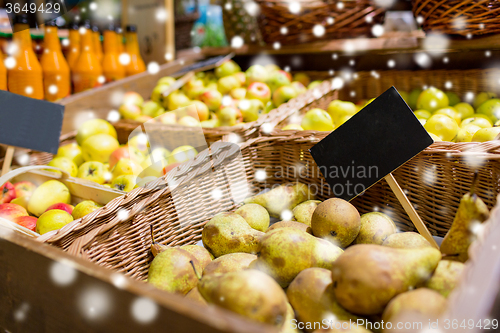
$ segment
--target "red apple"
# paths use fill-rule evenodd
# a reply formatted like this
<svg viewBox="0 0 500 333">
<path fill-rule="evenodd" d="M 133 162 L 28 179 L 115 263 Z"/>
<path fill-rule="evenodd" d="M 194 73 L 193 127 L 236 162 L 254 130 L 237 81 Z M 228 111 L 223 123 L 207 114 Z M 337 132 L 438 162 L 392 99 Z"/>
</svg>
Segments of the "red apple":
<svg viewBox="0 0 500 333">
<path fill-rule="evenodd" d="M 254 82 L 249 85 L 247 90 L 246 97 L 248 99 L 256 99 L 260 100 L 263 104 L 265 104 L 270 101 L 271 97 L 271 91 L 269 87 L 264 83 L 260 82 Z"/>
<path fill-rule="evenodd" d="M 11 221 L 15 221 L 16 218 L 22 216 L 28 216 L 28 214 L 25 208 L 19 205 L 10 203 L 2 203 L 4 204 L 0 204 L 0 217 L 4 218 Z"/>
<path fill-rule="evenodd" d="M 72 205 L 64 203 L 57 203 L 48 207 L 45 211 L 46 212 L 50 210 L 56 209 L 65 211 L 71 215 L 73 211 L 74 207 Z"/>
<path fill-rule="evenodd" d="M 124 146 L 117 149 L 110 155 L 109 164 L 109 168 L 112 169 L 120 159 L 130 159 L 140 163 L 144 160 L 144 155 L 136 148 L 132 146 Z"/>
<path fill-rule="evenodd" d="M 182 163 L 178 162 L 174 162 L 176 163 L 172 163 L 163 168 L 163 175 L 167 174 L 170 171 Z"/>
<path fill-rule="evenodd" d="M 16 192 L 15 188 L 13 184 L 9 182 L 6 182 L 5 184 L 0 187 L 0 204 L 7 203 L 11 201 L 16 198 Z"/>
<path fill-rule="evenodd" d="M 216 110 L 221 106 L 222 100 L 222 95 L 219 91 L 215 90 L 208 90 L 200 96 L 200 100 L 204 103 L 205 103 L 207 107 L 211 110 Z"/>
<path fill-rule="evenodd" d="M 277 72 L 284 74 L 288 78 L 291 83 L 292 80 L 292 75 L 288 72 L 281 70 L 280 70 Z"/>
<path fill-rule="evenodd" d="M 33 216 L 22 216 L 15 218 L 14 222 L 21 226 L 22 226 L 32 231 L 36 232 L 36 228 L 37 218 Z"/>
<path fill-rule="evenodd" d="M 246 83 L 246 76 L 244 72 L 238 72 L 232 75 L 237 78 L 240 83 L 241 86 L 244 86 Z"/>
<path fill-rule="evenodd" d="M 33 193 L 36 188 L 36 185 L 28 181 L 22 181 L 14 184 L 15 192 L 17 198 L 25 197 L 25 196 L 29 197 Z"/>
</svg>

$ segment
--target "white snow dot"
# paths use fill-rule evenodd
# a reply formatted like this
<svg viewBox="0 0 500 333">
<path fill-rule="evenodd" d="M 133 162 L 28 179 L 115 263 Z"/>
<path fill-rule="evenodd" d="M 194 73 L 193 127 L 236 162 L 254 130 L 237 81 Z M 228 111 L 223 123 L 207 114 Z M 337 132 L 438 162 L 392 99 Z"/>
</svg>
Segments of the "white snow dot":
<svg viewBox="0 0 500 333">
<path fill-rule="evenodd" d="M 427 68 L 431 67 L 432 63 L 432 61 L 428 54 L 421 52 L 423 53 L 418 53 L 414 55 L 414 59 L 417 64 L 421 67 L 423 68 Z"/>
<path fill-rule="evenodd" d="M 448 57 L 444 57 L 443 59 L 443 63 L 448 63 L 449 62 L 449 58 Z"/>
<path fill-rule="evenodd" d="M 120 289 L 123 289 L 127 284 L 127 280 L 126 278 L 123 274 L 119 273 L 113 273 L 110 278 L 111 278 L 112 284 L 116 287 Z"/>
<path fill-rule="evenodd" d="M 223 97 L 221 103 L 222 106 L 227 106 L 231 105 L 233 101 L 231 97 L 227 95 Z"/>
<path fill-rule="evenodd" d="M 281 44 L 278 42 L 274 42 L 273 44 L 273 48 L 276 49 L 280 49 L 281 48 Z"/>
<path fill-rule="evenodd" d="M 341 89 L 344 85 L 344 80 L 342 78 L 338 77 L 337 77 L 332 80 L 332 88 L 335 89 Z"/>
<path fill-rule="evenodd" d="M 72 284 L 75 280 L 77 276 L 77 271 L 72 267 L 70 263 L 64 262 L 53 262 L 50 267 L 50 276 L 52 280 L 56 285 L 61 286 L 66 286 Z"/>
<path fill-rule="evenodd" d="M 57 94 L 58 90 L 58 89 L 57 85 L 50 85 L 48 88 L 48 92 L 53 95 Z"/>
<path fill-rule="evenodd" d="M 79 307 L 82 315 L 88 319 L 93 320 L 98 320 L 104 317 L 109 313 L 111 306 L 111 301 L 108 292 L 104 289 L 96 287 L 90 287 L 82 292 L 79 296 L 78 301 Z"/>
<path fill-rule="evenodd" d="M 435 54 L 440 54 L 445 52 L 449 45 L 450 41 L 449 37 L 446 35 L 438 33 L 432 33 L 427 36 L 424 40 L 423 47 L 426 51 Z"/>
<path fill-rule="evenodd" d="M 131 59 L 130 55 L 126 53 L 122 53 L 121 55 L 120 53 L 119 60 L 120 64 L 124 65 L 125 66 L 131 63 Z"/>
<path fill-rule="evenodd" d="M 338 59 L 338 55 L 335 53 L 333 54 L 332 55 L 332 59 L 337 60 Z"/>
<path fill-rule="evenodd" d="M 226 10 L 230 11 L 232 8 L 232 4 L 229 2 L 227 2 L 224 7 L 225 7 Z"/>
<path fill-rule="evenodd" d="M 129 217 L 129 211 L 125 209 L 120 209 L 117 213 L 117 217 L 122 221 L 124 221 L 128 219 Z"/>
<path fill-rule="evenodd" d="M 282 221 L 289 221 L 293 218 L 293 214 L 292 211 L 288 210 L 285 210 L 281 212 L 280 216 Z"/>
<path fill-rule="evenodd" d="M 23 166 L 27 166 L 29 164 L 30 160 L 30 158 L 28 154 L 24 153 L 23 154 L 16 156 L 16 160 L 19 165 Z"/>
<path fill-rule="evenodd" d="M 25 93 L 29 95 L 33 94 L 34 91 L 33 87 L 29 86 L 28 85 L 25 89 Z"/>
<path fill-rule="evenodd" d="M 333 71 L 335 70 L 329 70 L 329 75 L 332 76 L 333 76 L 335 72 Z"/>
<path fill-rule="evenodd" d="M 67 39 L 64 39 L 61 41 L 62 45 L 66 47 L 70 45 L 70 43 L 69 39 L 65 38 Z"/>
<path fill-rule="evenodd" d="M 379 207 L 378 206 L 374 206 L 373 209 L 374 212 L 378 212 L 379 211 Z"/>
<path fill-rule="evenodd" d="M 427 186 L 434 186 L 435 183 L 437 178 L 436 171 L 436 167 L 435 165 L 431 167 L 427 167 L 424 171 L 422 176 L 424 184 Z"/>
<path fill-rule="evenodd" d="M 156 11 L 156 19 L 161 22 L 164 22 L 166 20 L 167 16 L 167 11 L 163 8 L 161 8 Z"/>
<path fill-rule="evenodd" d="M 320 37 L 324 35 L 325 34 L 325 30 L 324 26 L 318 24 L 313 27 L 313 33 L 316 37 Z"/>
<path fill-rule="evenodd" d="M 95 2 L 91 2 L 89 5 L 89 8 L 92 10 L 96 10 L 98 6 L 97 5 Z"/>
<path fill-rule="evenodd" d="M 374 36 L 378 37 L 382 36 L 384 32 L 384 28 L 383 26 L 379 24 L 375 24 L 374 26 L 373 24 L 371 31 Z"/>
<path fill-rule="evenodd" d="M 274 125 L 270 123 L 264 123 L 261 127 L 262 131 L 267 134 L 272 132 L 274 128 Z"/>
<path fill-rule="evenodd" d="M 165 60 L 169 61 L 173 59 L 173 57 L 172 53 L 168 52 L 166 53 L 165 54 Z"/>
<path fill-rule="evenodd" d="M 392 7 L 392 6 L 396 0 L 375 0 L 375 5 L 379 7 L 385 8 L 389 8 Z"/>
<path fill-rule="evenodd" d="M 365 17 L 365 21 L 368 23 L 371 23 L 373 21 L 373 17 L 370 15 L 369 15 Z"/>
<path fill-rule="evenodd" d="M 136 321 L 140 323 L 145 324 L 149 323 L 156 319 L 158 315 L 159 311 L 158 306 L 155 302 L 147 298 L 142 297 L 135 299 L 132 304 L 131 311 L 133 317 Z"/>
<path fill-rule="evenodd" d="M 158 63 L 156 62 L 150 62 L 147 67 L 149 73 L 152 74 L 156 74 L 160 71 L 160 67 Z"/>
<path fill-rule="evenodd" d="M 288 28 L 286 27 L 281 27 L 280 29 L 280 33 L 284 35 L 286 35 L 288 32 Z"/>
<path fill-rule="evenodd" d="M 425 19 L 421 16 L 418 16 L 416 20 L 418 24 L 421 24 L 419 25 L 423 24 L 424 20 Z"/>
<path fill-rule="evenodd" d="M 240 36 L 234 36 L 231 40 L 231 47 L 234 48 L 240 48 L 244 45 L 244 41 L 242 37 Z"/>
<path fill-rule="evenodd" d="M 485 28 L 485 24 L 484 23 L 480 23 L 482 24 L 479 24 L 479 29 L 481 29 L 481 30 Z"/>
<path fill-rule="evenodd" d="M 491 51 L 487 50 L 489 51 L 485 51 L 485 55 L 486 57 L 490 57 L 491 55 Z"/>
<path fill-rule="evenodd" d="M 450 89 L 454 86 L 453 85 L 451 81 L 446 81 L 445 83 L 445 87 L 446 89 Z"/>
<path fill-rule="evenodd" d="M 331 25 L 334 24 L 335 21 L 333 17 L 328 17 L 327 20 L 327 24 Z"/>
<path fill-rule="evenodd" d="M 20 307 L 14 311 L 14 319 L 19 322 L 21 322 L 25 320 L 27 316 L 27 312 L 28 312 L 30 308 L 29 304 L 24 302 L 25 303 L 22 303 Z"/>
<path fill-rule="evenodd" d="M 395 61 L 391 59 L 391 61 L 390 59 L 387 63 L 387 66 L 390 68 L 394 68 L 396 64 L 396 63 Z"/>
<path fill-rule="evenodd" d="M 106 82 L 106 78 L 102 75 L 98 77 L 98 81 L 100 84 L 104 84 Z"/>
<path fill-rule="evenodd" d="M 468 92 L 465 94 L 465 98 L 467 102 L 471 102 L 473 101 L 475 96 L 473 92 Z"/>
<path fill-rule="evenodd" d="M 355 97 L 356 96 L 356 92 L 355 91 L 351 91 L 350 94 L 351 97 Z"/>
<path fill-rule="evenodd" d="M 355 60 L 353 59 L 352 59 L 349 61 L 349 65 L 352 66 L 356 65 L 355 64 Z"/>
<path fill-rule="evenodd" d="M 467 25 L 466 18 L 463 16 L 459 16 L 452 19 L 452 25 L 453 29 L 458 30 L 463 30 L 465 29 Z"/>
<path fill-rule="evenodd" d="M 301 11 L 301 7 L 300 3 L 296 1 L 293 1 L 289 3 L 289 9 L 291 13 L 296 14 L 300 12 Z"/>
<path fill-rule="evenodd" d="M 216 200 L 220 200 L 222 197 L 222 191 L 218 188 L 216 188 L 212 190 L 211 193 L 212 198 Z"/>
<path fill-rule="evenodd" d="M 492 250 L 496 250 L 497 248 L 497 246 L 496 245 L 492 245 Z"/>
<path fill-rule="evenodd" d="M 107 116 L 107 120 L 110 122 L 115 122 L 119 120 L 120 118 L 120 114 L 119 112 L 115 110 L 111 110 L 108 114 Z"/>
<path fill-rule="evenodd" d="M 467 39 L 472 39 L 472 34 L 470 33 L 469 32 L 466 36 Z"/>
<path fill-rule="evenodd" d="M 252 16 L 256 16 L 259 14 L 260 10 L 260 6 L 254 1 L 247 1 L 249 2 L 245 2 L 244 7 L 248 14 Z"/>
<path fill-rule="evenodd" d="M 84 34 L 86 33 L 87 29 L 84 27 L 80 27 L 79 29 L 79 33 L 83 35 Z"/>
<path fill-rule="evenodd" d="M 13 69 L 16 65 L 17 63 L 15 58 L 13 57 L 7 57 L 4 62 L 5 67 L 8 69 Z"/>
<path fill-rule="evenodd" d="M 313 94 L 314 98 L 319 99 L 322 95 L 320 91 L 318 89 L 314 89 L 313 92 Z"/>
<path fill-rule="evenodd" d="M 266 171 L 262 169 L 258 170 L 256 170 L 255 175 L 255 179 L 258 181 L 264 181 L 267 177 Z"/>
<path fill-rule="evenodd" d="M 344 7 L 344 3 L 342 2 L 338 2 L 337 5 L 337 9 L 342 10 Z"/>
</svg>

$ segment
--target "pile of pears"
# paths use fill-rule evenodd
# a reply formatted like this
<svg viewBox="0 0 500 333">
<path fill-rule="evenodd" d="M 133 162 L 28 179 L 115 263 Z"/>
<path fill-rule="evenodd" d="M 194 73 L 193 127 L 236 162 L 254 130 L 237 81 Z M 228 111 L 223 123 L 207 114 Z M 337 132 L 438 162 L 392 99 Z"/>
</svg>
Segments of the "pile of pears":
<svg viewBox="0 0 500 333">
<path fill-rule="evenodd" d="M 397 322 L 409 315 L 417 315 L 426 320 L 438 318 L 447 309 L 447 297 L 458 284 L 468 256 L 467 251 L 476 236 L 477 225 L 488 219 L 489 211 L 483 201 L 474 193 L 467 193 L 463 197 L 452 225 L 442 243 L 440 251 L 419 234 L 414 232 L 399 232 L 393 220 L 382 212 L 372 212 L 361 215 L 353 205 L 339 198 L 332 198 L 322 202 L 314 198 L 307 185 L 300 183 L 287 183 L 245 200 L 244 204 L 234 211 L 216 214 L 202 229 L 202 245 L 165 246 L 153 242 L 152 251 L 154 257 L 148 273 L 148 282 L 162 290 L 183 295 L 206 306 L 218 306 L 258 322 L 275 326 L 282 332 L 351 332 L 390 331 L 385 323 L 384 329 L 379 330 L 381 323 Z M 335 330 L 336 325 L 351 321 L 362 324 L 354 330 Z M 291 220 L 276 222 L 270 226 L 271 217 L 292 216 Z"/>
</svg>

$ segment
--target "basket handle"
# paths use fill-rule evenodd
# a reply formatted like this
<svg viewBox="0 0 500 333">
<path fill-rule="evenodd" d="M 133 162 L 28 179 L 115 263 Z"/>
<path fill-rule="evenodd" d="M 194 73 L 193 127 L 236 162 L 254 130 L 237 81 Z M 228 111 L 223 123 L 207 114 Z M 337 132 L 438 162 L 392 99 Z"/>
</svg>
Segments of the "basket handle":
<svg viewBox="0 0 500 333">
<path fill-rule="evenodd" d="M 7 182 L 19 175 L 35 170 L 44 169 L 51 169 L 55 171 L 58 171 L 62 173 L 61 179 L 64 180 L 71 176 L 65 171 L 61 169 L 55 167 L 43 165 L 36 165 L 34 166 L 29 166 L 16 169 L 0 177 L 0 186 L 2 186 Z"/>
</svg>

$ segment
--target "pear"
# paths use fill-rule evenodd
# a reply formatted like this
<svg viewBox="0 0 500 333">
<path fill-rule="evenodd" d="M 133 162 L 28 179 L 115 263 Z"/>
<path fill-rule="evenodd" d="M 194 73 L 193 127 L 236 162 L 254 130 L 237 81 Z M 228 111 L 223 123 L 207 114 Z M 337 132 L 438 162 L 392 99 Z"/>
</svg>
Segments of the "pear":
<svg viewBox="0 0 500 333">
<path fill-rule="evenodd" d="M 306 184 L 298 183 L 290 183 L 283 185 L 281 185 L 269 191 L 259 195 L 246 199 L 244 203 L 255 203 L 261 205 L 268 211 L 270 216 L 273 217 L 279 218 L 284 211 L 290 211 L 299 204 L 305 201 L 313 198 L 313 194 L 309 190 L 309 188 Z"/>
<path fill-rule="evenodd" d="M 208 305 L 208 304 L 205 299 L 201 296 L 197 287 L 194 287 L 192 290 L 187 293 L 185 297 L 193 300 L 204 305 Z"/>
<path fill-rule="evenodd" d="M 41 185 L 35 189 L 28 202 L 28 211 L 37 217 L 41 215 L 51 206 L 58 203 L 64 203 L 69 204 L 71 200 L 71 195 L 69 190 L 64 183 L 56 180 L 50 180 L 45 182 Z"/>
<path fill-rule="evenodd" d="M 265 208 L 257 204 L 246 204 L 239 208 L 233 213 L 235 213 L 243 217 L 248 224 L 254 229 L 265 232 L 269 226 L 270 220 L 269 214 Z"/>
<path fill-rule="evenodd" d="M 468 249 L 470 245 L 477 237 L 474 229 L 489 218 L 489 211 L 485 203 L 475 194 L 467 193 L 462 198 L 452 225 L 442 242 L 440 248 L 441 252 L 446 255 L 446 259 L 464 262 L 468 260 Z"/>
<path fill-rule="evenodd" d="M 280 333 L 300 333 L 298 329 L 292 325 L 292 321 L 296 320 L 295 319 L 295 315 L 294 310 L 291 305 L 287 301 L 287 309 L 284 322 L 279 332 Z"/>
<path fill-rule="evenodd" d="M 257 253 L 259 242 L 264 233 L 251 228 L 244 218 L 237 214 L 231 213 L 220 213 L 213 217 L 204 227 L 202 233 L 202 240 L 204 245 L 216 258 L 226 254 L 239 252 L 250 253 Z"/>
<path fill-rule="evenodd" d="M 438 265 L 431 278 L 426 282 L 425 287 L 432 289 L 440 293 L 443 297 L 448 297 L 451 292 L 456 286 L 460 279 L 465 266 L 463 263 L 455 261 L 441 260 Z"/>
<path fill-rule="evenodd" d="M 299 222 L 291 221 L 282 221 L 280 222 L 274 223 L 272 226 L 267 229 L 266 233 L 279 228 L 294 228 L 308 233 L 312 235 L 312 229 L 307 225 Z"/>
<path fill-rule="evenodd" d="M 382 213 L 376 212 L 373 212 L 362 215 L 360 219 L 361 225 L 358 235 L 354 241 L 354 244 L 374 244 L 381 245 L 388 236 L 397 232 L 397 229 L 395 224 L 390 217 Z"/>
<path fill-rule="evenodd" d="M 243 270 L 248 268 L 251 262 L 255 261 L 257 258 L 257 256 L 252 254 L 246 253 L 230 253 L 222 256 L 214 260 L 209 264 L 205 268 L 203 272 L 203 276 L 214 274 L 223 274 L 225 273 Z"/>
<path fill-rule="evenodd" d="M 201 268 L 199 262 L 193 255 L 186 251 L 178 248 L 168 248 L 156 256 L 152 262 L 148 272 L 148 282 L 160 289 L 170 292 L 185 295 L 198 284 L 198 274 L 201 274 Z"/>
<path fill-rule="evenodd" d="M 356 208 L 351 204 L 345 200 L 337 198 L 331 198 L 319 204 L 314 211 L 311 221 L 311 227 L 315 236 L 326 239 L 336 245 L 345 248 L 355 240 L 361 228 L 360 215 Z"/>
<path fill-rule="evenodd" d="M 402 233 L 396 233 L 388 236 L 381 245 L 393 248 L 405 248 L 409 249 L 416 248 L 429 247 L 433 247 L 424 237 L 417 233 L 413 232 L 404 232 Z"/>
<path fill-rule="evenodd" d="M 302 270 L 312 267 L 317 267 L 330 269 L 335 261 L 343 251 L 338 247 L 325 240 L 317 238 L 303 231 L 293 228 L 279 228 L 268 233 L 262 238 L 258 258 L 250 267 L 258 269 L 265 272 L 271 276 L 283 287 L 287 287 Z"/>
<path fill-rule="evenodd" d="M 333 293 L 331 271 L 323 268 L 308 268 L 299 273 L 288 287 L 286 292 L 289 301 L 296 313 L 298 320 L 303 323 L 306 331 L 312 331 L 307 327 L 314 327 L 314 323 L 322 323 L 323 320 L 335 319 L 336 320 L 347 321 L 351 320 L 356 322 L 360 317 L 348 312 L 337 302 Z"/>
<path fill-rule="evenodd" d="M 383 312 L 382 319 L 385 323 L 391 322 L 394 331 L 398 322 L 406 322 L 405 318 L 411 318 L 410 316 L 418 315 L 419 319 L 425 319 L 424 324 L 428 320 L 439 318 L 445 311 L 447 303 L 445 298 L 435 291 L 425 288 L 419 288 L 419 289 L 408 291 L 397 296 L 392 300 L 390 302 Z M 390 332 L 391 330 L 387 329 L 387 324 L 382 332 Z"/>
<path fill-rule="evenodd" d="M 200 273 L 204 270 L 207 265 L 212 262 L 212 257 L 210 253 L 203 247 L 198 245 L 184 245 L 180 247 L 180 248 L 192 254 L 198 261 L 200 265 L 201 269 Z"/>
<path fill-rule="evenodd" d="M 242 270 L 244 271 L 231 272 L 221 275 L 218 274 L 205 276 L 201 279 L 198 285 L 199 292 L 207 302 L 229 310 L 256 321 L 276 326 L 282 326 L 287 310 L 287 301 L 285 293 L 273 279 L 264 273 L 254 270 Z"/>
<path fill-rule="evenodd" d="M 322 201 L 316 200 L 308 200 L 298 205 L 294 208 L 292 212 L 296 221 L 305 224 L 309 226 L 311 226 L 311 220 L 313 213 L 316 208 L 321 202 Z"/>
<path fill-rule="evenodd" d="M 370 244 L 360 244 L 349 247 L 333 264 L 332 275 L 334 293 L 338 301 L 346 310 L 359 315 L 373 315 L 381 313 L 390 300 L 399 294 L 421 285 L 426 281 L 437 266 L 441 258 L 441 253 L 437 249 L 430 247 L 415 249 L 399 249 Z"/>
</svg>

